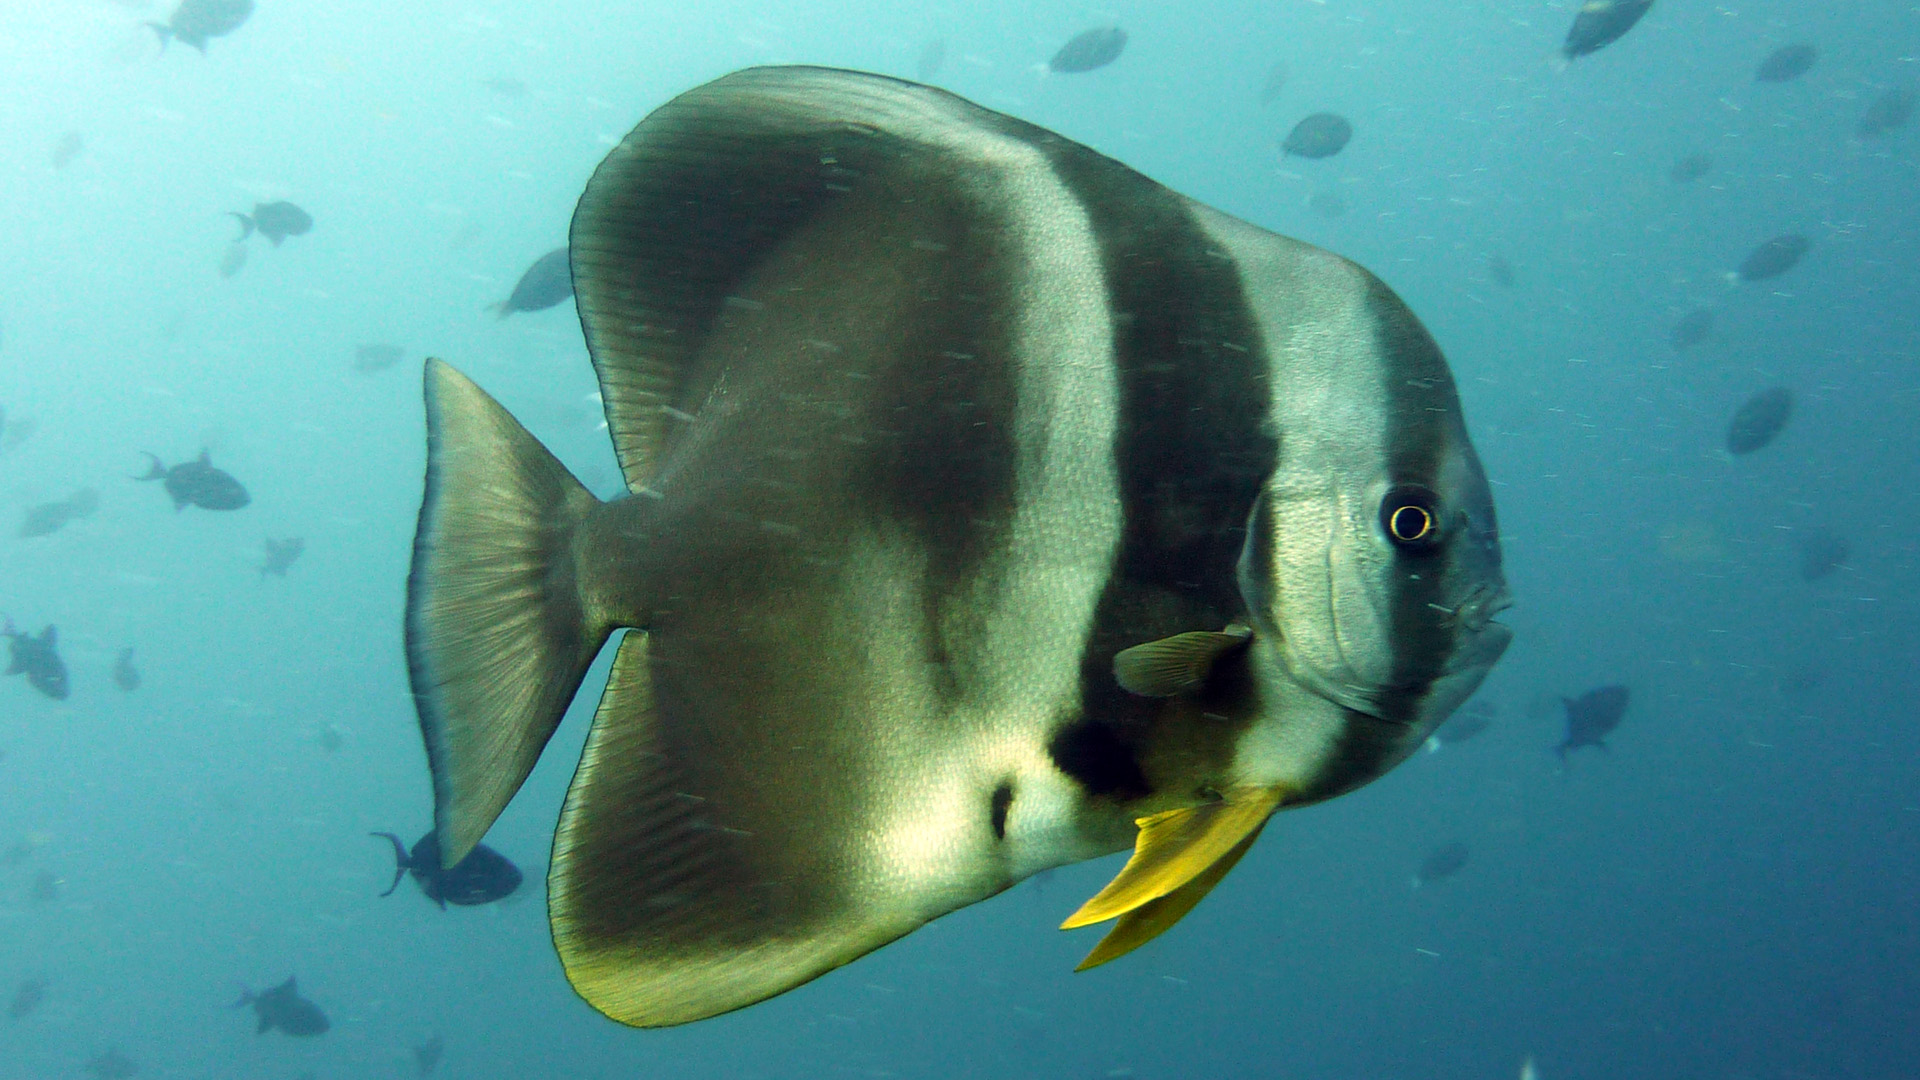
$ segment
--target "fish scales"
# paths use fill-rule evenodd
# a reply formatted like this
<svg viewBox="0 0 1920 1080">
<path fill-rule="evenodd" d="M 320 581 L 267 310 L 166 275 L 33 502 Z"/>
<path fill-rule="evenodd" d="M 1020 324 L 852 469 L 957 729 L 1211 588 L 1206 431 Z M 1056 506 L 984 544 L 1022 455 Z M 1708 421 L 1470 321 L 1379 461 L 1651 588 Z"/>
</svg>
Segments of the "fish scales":
<svg viewBox="0 0 1920 1080">
<path fill-rule="evenodd" d="M 407 647 L 434 783 L 442 865 L 464 858 L 521 784 L 602 643 L 626 627 L 556 834 L 549 889 L 554 936 L 570 981 L 596 1008 L 631 1025 L 683 1024 L 775 995 L 1043 869 L 1136 845 L 1135 863 L 1102 894 L 1119 921 L 1090 963 L 1126 952 L 1173 923 L 1228 871 L 1275 807 L 1309 804 L 1363 784 L 1405 757 L 1475 688 L 1509 637 L 1490 617 L 1507 604 L 1490 498 L 1440 350 L 1387 286 L 1351 262 L 1210 210 L 1062 137 L 923 86 L 823 68 L 745 70 L 683 95 L 652 113 L 600 166 L 575 212 L 571 279 L 630 497 L 600 504 L 481 389 L 438 360 L 426 366 L 430 472 L 409 588 Z"/>
</svg>

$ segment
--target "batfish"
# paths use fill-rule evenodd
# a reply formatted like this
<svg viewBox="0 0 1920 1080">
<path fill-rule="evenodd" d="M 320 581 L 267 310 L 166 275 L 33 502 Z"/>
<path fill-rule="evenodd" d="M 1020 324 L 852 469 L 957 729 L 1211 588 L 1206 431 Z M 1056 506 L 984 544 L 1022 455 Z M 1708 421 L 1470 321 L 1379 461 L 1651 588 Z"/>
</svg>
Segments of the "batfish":
<svg viewBox="0 0 1920 1080">
<path fill-rule="evenodd" d="M 393 882 L 383 896 L 391 895 L 410 871 L 421 891 L 443 909 L 448 905 L 474 906 L 500 900 L 514 892 L 523 880 L 520 870 L 509 860 L 484 844 L 475 844 L 455 866 L 443 868 L 436 833 L 430 831 L 408 851 L 398 836 L 392 833 L 376 832 L 369 835 L 388 839 L 393 845 L 396 862 Z"/>
<path fill-rule="evenodd" d="M 55 625 L 47 625 L 38 637 L 16 630 L 11 620 L 6 619 L 0 635 L 9 638 L 10 654 L 6 675 L 25 675 L 30 686 L 49 698 L 62 701 L 69 696 L 70 688 L 67 668 L 58 653 L 58 634 Z"/>
<path fill-rule="evenodd" d="M 1353 132 L 1351 122 L 1338 114 L 1322 112 L 1308 116 L 1295 125 L 1282 143 L 1283 156 L 1299 156 L 1310 159 L 1321 159 L 1338 154 L 1350 140 Z"/>
<path fill-rule="evenodd" d="M 254 0 L 182 0 L 166 24 L 149 22 L 148 26 L 155 30 L 164 49 L 169 42 L 176 39 L 205 53 L 208 40 L 227 35 L 245 23 L 254 10 Z"/>
<path fill-rule="evenodd" d="M 1567 61 L 1596 52 L 1620 39 L 1643 17 L 1652 6 L 1653 0 L 1584 0 L 1561 48 Z"/>
<path fill-rule="evenodd" d="M 625 627 L 558 825 L 548 879 L 551 932 L 571 985 L 606 1016 L 641 1027 L 693 1022 L 777 995 L 1045 869 L 1132 848 L 1126 868 L 1064 926 L 1118 921 L 1081 966 L 1111 961 L 1171 927 L 1229 872 L 1276 810 L 1320 802 L 1368 783 L 1408 756 L 1479 683 L 1511 639 L 1494 507 L 1442 352 L 1388 286 L 1354 263 L 1200 205 L 1081 145 L 936 89 L 880 76 L 813 67 L 742 70 L 682 95 L 645 118 L 599 165 L 578 204 L 569 236 L 576 299 L 627 493 L 601 503 L 484 390 L 441 360 L 427 361 L 428 474 L 409 581 L 405 639 L 434 789 L 442 867 L 464 860 L 526 778 L 604 642 Z"/>
<path fill-rule="evenodd" d="M 1791 416 L 1793 403 L 1793 391 L 1784 387 L 1772 387 L 1754 393 L 1742 403 L 1729 423 L 1725 439 L 1726 448 L 1731 455 L 1742 455 L 1752 453 L 1770 444 L 1785 428 Z"/>
<path fill-rule="evenodd" d="M 1568 752 L 1583 747 L 1605 748 L 1604 738 L 1614 730 L 1623 719 L 1629 700 L 1629 689 L 1622 685 L 1608 685 L 1591 690 L 1574 699 L 1562 699 L 1565 711 L 1567 730 L 1564 740 L 1556 749 L 1563 762 Z"/>
</svg>

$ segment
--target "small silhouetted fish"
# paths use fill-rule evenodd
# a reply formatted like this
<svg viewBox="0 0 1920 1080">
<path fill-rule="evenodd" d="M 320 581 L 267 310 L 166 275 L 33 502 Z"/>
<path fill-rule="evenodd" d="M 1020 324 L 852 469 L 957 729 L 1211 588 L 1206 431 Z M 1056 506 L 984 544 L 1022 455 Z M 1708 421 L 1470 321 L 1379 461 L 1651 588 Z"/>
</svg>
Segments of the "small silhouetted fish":
<svg viewBox="0 0 1920 1080">
<path fill-rule="evenodd" d="M 152 463 L 149 473 L 132 479 L 143 481 L 161 480 L 177 511 L 190 504 L 209 510 L 236 510 L 249 505 L 250 497 L 242 485 L 228 473 L 212 465 L 209 452 L 204 450 L 197 460 L 168 467 L 155 455 L 148 453 Z"/>
<path fill-rule="evenodd" d="M 1289 68 L 1284 62 L 1277 62 L 1269 68 L 1259 94 L 1259 103 L 1266 106 L 1278 99 L 1289 79 Z"/>
<path fill-rule="evenodd" d="M 489 307 L 503 319 L 516 312 L 530 312 L 547 309 L 561 303 L 574 295 L 568 248 L 562 247 L 545 254 L 535 261 L 521 277 L 508 299 Z"/>
<path fill-rule="evenodd" d="M 508 76 L 495 76 L 482 80 L 482 85 L 493 92 L 504 97 L 515 98 L 525 97 L 529 90 L 528 86 L 520 79 Z"/>
<path fill-rule="evenodd" d="M 313 1002 L 300 996 L 295 978 L 290 975 L 285 983 L 257 994 L 246 990 L 234 1007 L 252 1006 L 258 1015 L 257 1035 L 276 1028 L 289 1036 L 304 1037 L 318 1036 L 329 1030 L 330 1022 L 324 1012 Z"/>
<path fill-rule="evenodd" d="M 218 271 L 223 278 L 231 279 L 246 265 L 249 252 L 244 240 L 236 240 L 228 245 L 218 264 Z"/>
<path fill-rule="evenodd" d="M 1685 350 L 1703 343 L 1711 336 L 1715 319 L 1710 309 L 1696 308 L 1684 315 L 1674 324 L 1669 335 L 1670 342 L 1676 350 Z"/>
<path fill-rule="evenodd" d="M 1593 53 L 1620 39 L 1643 17 L 1652 5 L 1653 0 L 1588 0 L 1582 4 L 1562 46 L 1562 52 L 1568 60 Z"/>
<path fill-rule="evenodd" d="M 52 871 L 43 869 L 37 873 L 29 889 L 29 897 L 32 902 L 42 904 L 52 903 L 58 900 L 63 879 Z"/>
<path fill-rule="evenodd" d="M 1515 282 L 1515 276 L 1511 263 L 1500 255 L 1494 254 L 1487 257 L 1486 267 L 1489 278 L 1495 283 L 1504 288 L 1512 288 Z"/>
<path fill-rule="evenodd" d="M 44 1002 L 48 984 L 44 979 L 28 978 L 19 984 L 8 1008 L 9 1017 L 16 1020 L 21 1019 L 35 1011 Z"/>
<path fill-rule="evenodd" d="M 934 38 L 925 44 L 916 62 L 916 76 L 919 81 L 926 82 L 935 77 L 943 67 L 947 52 L 947 44 L 945 38 Z"/>
<path fill-rule="evenodd" d="M 58 531 L 71 521 L 89 516 L 98 508 L 99 494 L 95 489 L 88 488 L 77 491 L 66 499 L 41 504 L 30 509 L 24 518 L 18 534 L 23 538 L 42 537 Z"/>
<path fill-rule="evenodd" d="M 126 1080 L 138 1072 L 138 1065 L 115 1049 L 109 1049 L 104 1053 L 93 1058 L 86 1064 L 86 1071 L 99 1080 Z"/>
<path fill-rule="evenodd" d="M 240 27 L 254 11 L 254 0 L 182 0 L 167 23 L 147 23 L 160 37 L 163 49 L 170 40 L 176 39 L 204 53 L 210 39 L 228 34 Z"/>
<path fill-rule="evenodd" d="M 134 648 L 130 646 L 122 650 L 118 656 L 113 671 L 113 676 L 116 686 L 123 691 L 130 692 L 138 689 L 141 683 L 141 676 L 133 662 Z"/>
<path fill-rule="evenodd" d="M 57 142 L 51 155 L 51 165 L 57 170 L 63 169 L 73 162 L 84 150 L 86 145 L 86 139 L 78 131 L 67 131 Z"/>
<path fill-rule="evenodd" d="M 1758 245 L 1742 261 L 1735 272 L 1739 280 L 1753 282 L 1775 278 L 1794 268 L 1810 249 L 1811 243 L 1807 237 L 1797 234 L 1784 234 Z"/>
<path fill-rule="evenodd" d="M 1670 167 L 1669 177 L 1672 182 L 1678 184 L 1688 183 L 1702 178 L 1710 172 L 1713 166 L 1712 158 L 1704 154 L 1694 154 L 1679 159 Z"/>
<path fill-rule="evenodd" d="M 30 685 L 44 695 L 57 700 L 65 699 L 69 693 L 68 672 L 57 651 L 57 628 L 51 624 L 45 627 L 38 638 L 16 630 L 9 618 L 0 633 L 10 639 L 10 662 L 5 675 L 25 674 Z"/>
<path fill-rule="evenodd" d="M 310 231 L 314 221 L 306 211 L 291 202 L 277 201 L 256 204 L 252 215 L 230 212 L 241 223 L 241 233 L 238 239 L 244 241 L 255 231 L 267 237 L 277 248 L 286 237 L 303 235 Z"/>
<path fill-rule="evenodd" d="M 1339 153 L 1350 140 L 1353 130 L 1350 122 L 1340 115 L 1332 113 L 1316 113 L 1303 119 L 1295 126 L 1282 143 L 1283 156 L 1295 155 L 1310 159 L 1322 159 Z"/>
<path fill-rule="evenodd" d="M 1556 753 L 1564 760 L 1568 751 L 1588 746 L 1605 748 L 1604 738 L 1619 725 L 1627 708 L 1629 696 L 1627 686 L 1611 685 L 1591 690 L 1574 699 L 1562 699 L 1566 714 L 1567 734 Z"/>
<path fill-rule="evenodd" d="M 413 1048 L 413 1055 L 419 1075 L 426 1076 L 432 1073 L 441 1059 L 444 1051 L 444 1039 L 437 1033 L 423 1043 Z"/>
<path fill-rule="evenodd" d="M 1466 844 L 1456 841 L 1447 844 L 1433 851 L 1422 862 L 1416 872 L 1414 881 L 1415 887 L 1450 877 L 1465 867 L 1469 857 L 1469 849 Z"/>
<path fill-rule="evenodd" d="M 1816 529 L 1802 536 L 1799 543 L 1799 572 L 1804 581 L 1814 581 L 1825 577 L 1844 566 L 1850 556 L 1850 548 L 1844 538 L 1823 529 Z"/>
<path fill-rule="evenodd" d="M 1919 95 L 1911 87 L 1895 87 L 1886 91 L 1877 98 L 1862 115 L 1856 129 L 1857 134 L 1864 138 L 1871 138 L 1904 127 L 1912 116 Z"/>
<path fill-rule="evenodd" d="M 337 752 L 344 745 L 345 737 L 342 731 L 338 726 L 331 723 L 324 723 L 316 734 L 316 740 L 323 749 L 329 753 Z"/>
<path fill-rule="evenodd" d="M 1047 65 L 1055 73 L 1083 73 L 1106 66 L 1118 58 L 1126 45 L 1127 35 L 1121 28 L 1114 26 L 1086 30 L 1071 39 L 1057 51 Z"/>
<path fill-rule="evenodd" d="M 1785 427 L 1791 415 L 1793 400 L 1792 390 L 1784 387 L 1773 387 L 1755 393 L 1738 408 L 1729 425 L 1726 436 L 1726 447 L 1731 454 L 1742 455 L 1754 452 L 1770 444 Z"/>
<path fill-rule="evenodd" d="M 284 539 L 266 538 L 264 542 L 265 555 L 263 563 L 258 567 L 262 578 L 270 574 L 284 577 L 290 567 L 304 551 L 304 540 L 298 536 Z"/>
<path fill-rule="evenodd" d="M 392 886 L 381 896 L 389 896 L 398 887 L 403 876 L 410 871 L 421 892 L 445 909 L 446 905 L 473 906 L 500 900 L 513 892 L 521 884 L 522 874 L 512 862 L 484 844 L 478 844 L 455 867 L 442 869 L 436 832 L 430 831 L 415 844 L 409 853 L 398 836 L 390 833 L 375 832 L 368 835 L 387 838 L 393 845 L 396 865 Z"/>
<path fill-rule="evenodd" d="M 370 343 L 357 346 L 353 366 L 355 371 L 363 373 L 372 373 L 382 371 L 394 366 L 402 359 L 404 354 L 401 347 L 389 344 Z"/>
<path fill-rule="evenodd" d="M 1777 49 L 1766 57 L 1756 68 L 1754 79 L 1759 82 L 1781 83 L 1793 80 L 1806 73 L 1815 64 L 1818 53 L 1814 46 L 1806 44 L 1788 44 Z"/>
<path fill-rule="evenodd" d="M 1322 217 L 1331 219 L 1343 216 L 1347 210 L 1347 204 L 1336 192 L 1317 192 L 1309 198 L 1307 206 Z"/>
</svg>

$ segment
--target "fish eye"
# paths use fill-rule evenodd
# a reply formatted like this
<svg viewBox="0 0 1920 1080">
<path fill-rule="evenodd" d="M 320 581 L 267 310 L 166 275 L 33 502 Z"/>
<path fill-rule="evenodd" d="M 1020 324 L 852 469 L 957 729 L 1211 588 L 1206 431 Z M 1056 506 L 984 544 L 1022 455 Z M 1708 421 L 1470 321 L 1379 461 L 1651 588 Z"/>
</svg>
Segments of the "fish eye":
<svg viewBox="0 0 1920 1080">
<path fill-rule="evenodd" d="M 1388 492 L 1381 504 L 1380 515 L 1381 526 L 1387 537 L 1398 550 L 1412 554 L 1425 553 L 1436 547 L 1440 539 L 1440 531 L 1436 497 L 1430 490 L 1413 485 L 1403 485 Z"/>
</svg>

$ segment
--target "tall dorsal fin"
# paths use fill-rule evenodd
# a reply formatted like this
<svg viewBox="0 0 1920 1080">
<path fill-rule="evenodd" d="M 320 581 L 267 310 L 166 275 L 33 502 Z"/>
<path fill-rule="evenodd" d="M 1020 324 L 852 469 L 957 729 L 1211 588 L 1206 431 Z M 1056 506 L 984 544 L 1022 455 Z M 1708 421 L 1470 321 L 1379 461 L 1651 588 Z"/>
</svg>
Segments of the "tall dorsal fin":
<svg viewBox="0 0 1920 1080">
<path fill-rule="evenodd" d="M 601 387 L 608 426 L 629 490 L 640 491 L 658 474 L 665 454 L 714 390 L 715 372 L 696 369 L 696 359 L 715 319 L 729 304 L 750 307 L 756 302 L 734 289 L 785 238 L 875 173 L 951 185 L 956 156 L 991 152 L 988 129 L 1034 142 L 1038 129 L 978 108 L 943 91 L 888 78 L 818 68 L 788 67 L 746 69 L 684 94 L 649 115 L 598 167 L 575 210 L 569 242 L 578 311 Z"/>
</svg>

